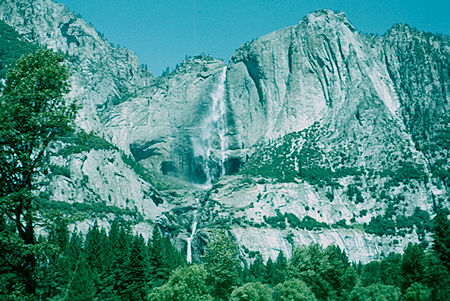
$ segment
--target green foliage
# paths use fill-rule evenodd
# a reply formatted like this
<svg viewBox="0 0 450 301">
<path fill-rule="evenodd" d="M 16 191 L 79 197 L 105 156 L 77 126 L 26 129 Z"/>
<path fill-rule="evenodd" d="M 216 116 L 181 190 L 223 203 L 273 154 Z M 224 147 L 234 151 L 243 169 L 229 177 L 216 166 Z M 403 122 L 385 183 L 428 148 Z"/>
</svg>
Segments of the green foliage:
<svg viewBox="0 0 450 301">
<path fill-rule="evenodd" d="M 438 209 L 435 216 L 433 220 L 433 232 L 432 236 L 434 240 L 433 245 L 433 249 L 447 268 L 450 271 L 450 222 L 448 218 L 448 212 L 444 211 L 444 209 Z"/>
<path fill-rule="evenodd" d="M 45 216 L 56 216 L 67 215 L 72 217 L 81 216 L 82 218 L 91 217 L 104 217 L 108 214 L 114 214 L 117 216 L 127 216 L 131 217 L 135 219 L 140 219 L 141 217 L 140 213 L 136 211 L 133 211 L 127 208 L 123 209 L 113 206 L 109 206 L 102 202 L 86 203 L 69 203 L 62 201 L 51 201 L 44 198 L 39 198 L 36 203 L 38 208 L 43 212 Z"/>
<path fill-rule="evenodd" d="M 405 250 L 402 258 L 401 265 L 402 281 L 401 286 L 403 293 L 412 284 L 421 280 L 425 272 L 426 267 L 425 264 L 425 254 L 422 246 L 418 244 L 414 245 L 410 243 Z"/>
<path fill-rule="evenodd" d="M 302 221 L 302 222 L 298 227 L 303 229 L 312 230 L 316 230 L 324 228 L 329 228 L 327 224 L 325 223 L 319 222 L 312 217 L 308 216 L 305 216 Z"/>
<path fill-rule="evenodd" d="M 348 184 L 347 190 L 346 192 L 350 200 L 352 200 L 356 197 L 355 203 L 357 204 L 359 203 L 363 203 L 364 200 L 361 192 L 356 185 L 352 184 L 350 184 L 349 186 Z"/>
<path fill-rule="evenodd" d="M 207 272 L 204 265 L 189 265 L 191 266 L 180 267 L 172 272 L 167 282 L 163 286 L 155 288 L 151 291 L 147 299 L 150 300 L 164 300 L 185 301 L 196 300 L 200 301 L 212 300 L 212 298 L 209 294 L 210 288 L 207 284 Z"/>
<path fill-rule="evenodd" d="M 37 293 L 42 299 L 55 300 L 135 300 L 213 300 L 221 299 L 240 300 L 272 300 L 272 292 L 268 285 L 274 289 L 274 300 L 364 300 L 399 300 L 401 290 L 405 300 L 448 300 L 450 281 L 449 272 L 436 253 L 425 252 L 421 245 L 409 245 L 403 255 L 393 254 L 378 262 L 359 265 L 357 269 L 349 263 L 345 253 L 335 246 L 330 246 L 324 249 L 316 244 L 296 249 L 288 263 L 281 252 L 275 262 L 269 259 L 265 265 L 260 253 L 253 254 L 254 262 L 241 272 L 242 287 L 237 279 L 239 267 L 236 247 L 224 231 L 213 233 L 205 251 L 204 264 L 186 266 L 184 258 L 173 246 L 168 238 L 162 236 L 158 228 L 154 228 L 153 236 L 146 247 L 142 237 L 133 235 L 129 223 L 119 220 L 112 222 L 109 233 L 94 224 L 83 239 L 75 230 L 69 238 L 66 220 L 57 217 L 48 228 L 48 237 L 39 240 L 42 248 L 39 252 L 37 278 L 39 283 Z M 7 300 L 14 300 L 11 296 L 22 296 L 25 290 L 23 286 L 10 287 L 18 277 L 8 268 L 15 265 L 7 261 L 14 252 L 24 252 L 22 247 L 16 248 L 11 244 L 20 242 L 5 242 L 5 235 L 0 235 L 0 269 L 0 296 Z M 9 225 L 0 219 L 0 231 Z"/>
<path fill-rule="evenodd" d="M 235 289 L 232 293 L 230 299 L 232 301 L 240 301 L 238 300 L 247 301 L 272 301 L 272 292 L 268 286 L 259 282 L 249 282 Z"/>
<path fill-rule="evenodd" d="M 396 186 L 402 183 L 406 184 L 413 179 L 419 181 L 425 181 L 427 176 L 424 170 L 423 166 L 420 165 L 413 162 L 405 161 L 399 161 L 394 169 L 390 170 L 386 170 L 382 172 L 382 175 L 391 178 L 391 181 L 387 184 L 390 186 Z"/>
<path fill-rule="evenodd" d="M 287 134 L 270 145 L 263 145 L 250 157 L 242 168 L 241 173 L 246 174 L 275 178 L 283 182 L 293 182 L 297 178 L 303 178 L 313 184 L 330 184 L 333 173 L 329 167 L 323 159 L 324 155 L 320 149 L 315 145 L 315 139 L 318 135 L 320 124 L 316 124 L 301 132 Z M 296 146 L 303 138 L 307 141 L 300 147 Z M 301 165 L 296 169 L 296 162 Z"/>
<path fill-rule="evenodd" d="M 396 225 L 394 220 L 385 218 L 384 216 L 374 216 L 376 217 L 372 217 L 371 221 L 369 223 L 365 228 L 366 232 L 374 234 L 381 236 L 386 235 L 394 235 L 395 233 L 395 229 Z"/>
<path fill-rule="evenodd" d="M 289 263 L 288 274 L 292 278 L 296 278 L 305 282 L 311 289 L 318 299 L 337 298 L 346 298 L 356 283 L 356 272 L 353 267 L 349 264 L 348 259 L 345 254 L 338 247 L 330 246 L 325 249 L 316 244 L 305 247 L 296 249 Z"/>
<path fill-rule="evenodd" d="M 94 294 L 93 276 L 92 272 L 90 268 L 82 256 L 79 262 L 73 279 L 70 284 L 68 292 L 68 299 L 75 301 L 86 301 L 93 300 Z"/>
<path fill-rule="evenodd" d="M 243 272 L 244 276 L 242 277 L 245 283 L 246 282 L 264 282 L 265 280 L 265 276 L 267 272 L 262 257 L 260 253 L 258 253 L 255 259 L 248 269 Z"/>
<path fill-rule="evenodd" d="M 125 289 L 120 295 L 125 299 L 130 300 L 142 300 L 146 294 L 147 290 L 147 285 L 146 280 L 148 265 L 146 248 L 144 240 L 141 236 L 135 236 L 131 244 L 130 249 L 130 254 L 126 262 L 124 270 L 125 272 L 123 280 L 126 284 Z"/>
<path fill-rule="evenodd" d="M 399 301 L 401 296 L 400 288 L 393 286 L 376 283 L 366 287 L 356 286 L 351 293 L 349 300 L 352 301 L 376 301 L 380 300 L 393 301 Z"/>
<path fill-rule="evenodd" d="M 374 284 L 379 283 L 387 285 L 397 286 L 402 280 L 400 264 L 401 265 L 402 256 L 398 254 L 391 254 L 380 261 L 374 261 L 370 262 L 363 266 L 360 277 L 361 284 L 364 286 L 368 286 Z"/>
<path fill-rule="evenodd" d="M 330 154 L 325 152 L 320 146 L 319 140 L 322 136 L 327 134 L 318 122 L 306 129 L 299 132 L 290 133 L 276 140 L 268 145 L 260 145 L 244 165 L 239 173 L 278 179 L 277 180 L 283 182 L 294 182 L 298 179 L 302 179 L 314 185 L 325 186 L 334 186 L 338 185 L 336 180 L 343 177 L 359 175 L 363 173 L 357 168 L 350 166 L 346 161 L 344 165 L 344 154 L 337 152 L 333 154 L 336 158 L 340 158 L 342 162 L 336 166 L 332 166 L 330 159 Z M 362 201 L 361 198 L 357 201 Z"/>
<path fill-rule="evenodd" d="M 64 96 L 69 90 L 68 78 L 70 74 L 63 64 L 64 57 L 49 50 L 38 50 L 25 57 L 21 57 L 16 63 L 15 67 L 8 70 L 6 78 L 6 84 L 0 97 L 0 167 L 0 214 L 6 216 L 15 226 L 15 231 L 25 245 L 35 246 L 34 223 L 35 197 L 32 193 L 37 183 L 38 175 L 48 167 L 50 150 L 49 146 L 60 136 L 70 131 L 76 112 L 76 105 L 68 103 Z M 36 254 L 30 252 L 20 259 L 16 270 L 21 276 L 26 290 L 29 295 L 33 295 L 36 290 L 36 279 L 35 275 L 36 261 Z"/>
<path fill-rule="evenodd" d="M 403 297 L 403 300 L 408 301 L 425 301 L 430 300 L 431 296 L 431 290 L 426 286 L 420 283 L 413 283 L 406 291 Z"/>
<path fill-rule="evenodd" d="M 217 230 L 212 232 L 210 238 L 206 247 L 203 259 L 204 261 L 205 267 L 208 273 L 208 284 L 213 287 L 212 294 L 213 296 L 226 299 L 231 292 L 233 286 L 239 285 L 238 269 L 239 271 L 239 263 L 237 259 L 238 252 L 237 251 L 237 247 L 225 232 Z"/>
<path fill-rule="evenodd" d="M 147 169 L 137 162 L 131 157 L 124 154 L 121 155 L 123 162 L 129 166 L 140 178 L 153 185 L 156 189 L 161 190 L 165 190 L 170 188 L 171 187 L 167 184 L 158 179 L 150 172 Z M 160 201 L 162 204 L 162 200 L 157 199 L 159 200 L 154 200 L 154 202 L 158 204 Z"/>
<path fill-rule="evenodd" d="M 266 273 L 264 279 L 264 283 L 267 283 L 273 286 L 284 281 L 286 277 L 287 261 L 282 251 L 280 251 L 275 262 L 273 262 L 269 257 L 269 259 L 266 264 L 266 269 L 265 267 Z"/>
<path fill-rule="evenodd" d="M 365 231 L 369 233 L 375 234 L 380 236 L 387 235 L 395 235 L 397 231 L 401 234 L 403 234 L 405 230 L 409 229 L 412 230 L 416 226 L 419 237 L 423 239 L 425 236 L 425 232 L 430 232 L 432 227 L 430 218 L 429 213 L 417 207 L 412 215 L 408 217 L 400 214 L 396 214 L 394 207 L 391 204 L 386 210 L 384 215 L 374 216 L 369 223 L 370 224 L 365 225 Z M 395 220 L 393 219 L 395 214 Z"/>
<path fill-rule="evenodd" d="M 317 230 L 330 227 L 327 224 L 322 222 L 318 222 L 317 220 L 312 217 L 308 216 L 304 216 L 301 221 L 296 215 L 292 213 L 288 213 L 282 214 L 277 210 L 277 215 L 268 217 L 264 215 L 264 221 L 274 228 L 286 229 L 286 220 L 290 225 L 291 227 L 301 229 L 313 230 Z"/>
<path fill-rule="evenodd" d="M 51 164 L 49 166 L 49 171 L 51 176 L 58 176 L 58 175 L 70 178 L 71 174 L 70 168 L 66 167 L 67 166 L 62 166 Z"/>
<path fill-rule="evenodd" d="M 24 41 L 20 35 L 10 26 L 6 24 L 3 20 L 0 20 L 0 79 L 5 78 L 8 68 L 12 66 L 17 59 L 19 59 L 22 55 L 26 55 L 32 52 L 36 49 L 36 46 L 28 42 Z"/>
<path fill-rule="evenodd" d="M 270 217 L 264 216 L 264 221 L 268 224 L 275 228 L 285 229 L 286 227 L 285 219 L 284 215 L 281 215 L 281 214 L 278 210 L 277 215 L 278 216 L 268 216 Z"/>
<path fill-rule="evenodd" d="M 170 272 L 179 266 L 182 266 L 186 264 L 185 258 L 175 248 L 171 243 L 169 237 L 162 237 L 159 229 L 156 225 L 153 230 L 151 243 L 149 242 L 149 246 L 150 251 L 149 258 L 150 265 L 149 274 L 149 281 L 150 287 L 157 287 L 162 285 L 169 278 Z"/>
<path fill-rule="evenodd" d="M 73 154 L 76 154 L 84 152 L 88 152 L 92 150 L 117 150 L 117 147 L 111 144 L 104 139 L 95 135 L 94 133 L 87 133 L 83 131 L 79 131 L 79 132 L 64 136 L 59 139 L 61 141 L 67 144 L 58 151 L 58 155 L 65 157 L 67 157 Z"/>
<path fill-rule="evenodd" d="M 309 287 L 303 281 L 293 278 L 277 285 L 275 288 L 275 300 L 284 301 L 313 301 L 317 300 L 315 296 Z"/>
</svg>

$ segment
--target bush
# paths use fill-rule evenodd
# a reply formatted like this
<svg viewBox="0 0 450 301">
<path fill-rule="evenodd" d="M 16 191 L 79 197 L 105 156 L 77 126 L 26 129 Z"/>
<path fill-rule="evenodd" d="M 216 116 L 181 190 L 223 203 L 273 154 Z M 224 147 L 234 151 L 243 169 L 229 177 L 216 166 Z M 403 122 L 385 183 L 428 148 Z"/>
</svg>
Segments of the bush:
<svg viewBox="0 0 450 301">
<path fill-rule="evenodd" d="M 56 176 L 60 175 L 69 178 L 71 177 L 71 173 L 70 168 L 69 168 L 66 166 L 61 166 L 52 164 L 50 165 L 49 166 L 49 171 L 51 176 Z"/>
<path fill-rule="evenodd" d="M 230 300 L 235 301 L 243 300 L 244 301 L 272 301 L 272 294 L 270 288 L 266 285 L 259 282 L 251 282 L 237 288 L 232 292 Z"/>
<path fill-rule="evenodd" d="M 140 218 L 142 217 L 137 211 L 133 211 L 129 209 L 123 209 L 113 206 L 107 206 L 104 202 L 86 203 L 69 203 L 62 201 L 53 201 L 46 199 L 47 195 L 43 194 L 37 202 L 39 210 L 40 210 L 46 213 L 52 212 L 59 212 L 60 215 L 64 214 L 73 215 L 77 213 L 86 213 L 93 216 L 104 216 L 105 214 L 126 215 L 136 218 Z"/>
<path fill-rule="evenodd" d="M 303 281 L 296 279 L 292 279 L 279 284 L 275 288 L 275 300 L 286 301 L 294 300 L 297 301 L 313 301 L 317 300 L 315 296 L 311 290 Z"/>
<path fill-rule="evenodd" d="M 59 138 L 60 140 L 68 144 L 68 145 L 62 148 L 58 152 L 58 154 L 64 157 L 66 157 L 70 155 L 84 152 L 88 152 L 92 150 L 113 149 L 117 150 L 117 147 L 111 144 L 104 139 L 99 137 L 92 133 L 87 133 L 83 131 L 77 133 L 72 136 Z"/>
<path fill-rule="evenodd" d="M 319 222 L 315 219 L 309 216 L 305 216 L 302 221 L 302 223 L 300 227 L 309 230 L 315 230 L 325 228 L 329 228 L 327 224 L 325 223 Z"/>
<path fill-rule="evenodd" d="M 367 287 L 363 287 L 359 286 L 355 287 L 351 293 L 349 300 L 352 301 L 380 300 L 392 301 L 396 301 L 400 300 L 401 293 L 399 288 L 394 286 L 379 284 L 374 284 Z"/>
<path fill-rule="evenodd" d="M 396 226 L 394 221 L 391 219 L 386 218 L 383 216 L 375 216 L 377 217 L 372 217 L 371 221 L 369 223 L 366 227 L 366 232 L 369 233 L 375 234 L 379 236 L 388 235 L 394 235 Z"/>
<path fill-rule="evenodd" d="M 292 227 L 296 228 L 300 228 L 302 223 L 301 221 L 295 214 L 291 213 L 285 213 L 287 220 Z"/>
<path fill-rule="evenodd" d="M 276 215 L 278 216 L 269 216 L 271 217 L 264 216 L 264 221 L 272 227 L 275 228 L 279 228 L 284 229 L 286 228 L 285 217 L 281 215 Z"/>
<path fill-rule="evenodd" d="M 147 299 L 156 301 L 163 300 L 177 300 L 181 301 L 200 300 L 204 301 L 213 299 L 209 294 L 209 288 L 207 284 L 207 273 L 203 265 L 192 265 L 185 267 L 180 267 L 173 271 L 170 276 L 167 283 L 160 287 L 153 289 L 150 293 Z"/>
<path fill-rule="evenodd" d="M 403 215 L 396 215 L 395 208 L 391 205 L 389 205 L 385 212 L 384 216 L 379 216 L 373 217 L 369 223 L 365 228 L 366 232 L 374 234 L 381 236 L 385 234 L 389 235 L 393 235 L 396 233 L 396 229 L 412 229 L 414 225 L 417 227 L 417 231 L 420 238 L 422 238 L 425 236 L 425 232 L 430 232 L 432 228 L 432 223 L 429 216 L 428 212 L 424 211 L 417 207 L 414 212 L 409 218 Z M 395 215 L 395 221 L 392 219 Z"/>
<path fill-rule="evenodd" d="M 426 286 L 420 283 L 415 282 L 406 291 L 403 298 L 406 301 L 423 301 L 430 300 L 431 294 L 431 290 Z"/>
</svg>

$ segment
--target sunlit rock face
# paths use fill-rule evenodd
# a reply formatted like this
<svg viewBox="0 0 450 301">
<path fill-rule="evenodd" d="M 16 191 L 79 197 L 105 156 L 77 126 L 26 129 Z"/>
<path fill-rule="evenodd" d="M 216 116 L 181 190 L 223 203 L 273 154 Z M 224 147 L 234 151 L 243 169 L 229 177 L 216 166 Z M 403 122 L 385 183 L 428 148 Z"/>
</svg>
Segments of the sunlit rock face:
<svg viewBox="0 0 450 301">
<path fill-rule="evenodd" d="M 72 88 L 71 96 L 76 99 L 82 108 L 78 117 L 78 125 L 88 131 L 95 131 L 101 134 L 102 129 L 101 118 L 102 112 L 110 105 L 136 94 L 139 89 L 148 85 L 154 77 L 149 73 L 143 71 L 135 55 L 127 49 L 114 47 L 91 25 L 68 10 L 64 5 L 48 0 L 5 0 L 0 2 L 0 18 L 13 27 L 28 40 L 44 47 L 67 54 L 67 63 L 70 67 L 72 74 L 71 80 Z"/>
<path fill-rule="evenodd" d="M 222 61 L 204 56 L 190 59 L 184 62 L 172 73 L 157 79 L 151 87 L 142 92 L 136 97 L 117 105 L 108 112 L 108 117 L 105 123 L 106 131 L 112 142 L 131 155 L 142 165 L 158 173 L 176 176 L 196 183 L 203 184 L 210 181 L 209 177 L 217 177 L 221 145 L 219 131 L 217 127 L 223 118 L 219 116 L 220 104 L 223 99 L 223 92 L 218 91 L 223 87 L 225 66 Z"/>
<path fill-rule="evenodd" d="M 232 148 L 249 148 L 257 142 L 270 140 L 291 132 L 304 130 L 319 121 L 336 136 L 342 135 L 362 141 L 365 134 L 384 140 L 388 135 L 407 141 L 414 123 L 411 114 L 418 116 L 429 114 L 445 115 L 449 105 L 448 78 L 448 38 L 423 34 L 407 27 L 396 26 L 382 37 L 369 36 L 358 33 L 342 13 L 337 14 L 326 9 L 308 15 L 298 24 L 275 32 L 240 47 L 231 58 L 227 76 L 227 90 L 230 121 L 235 127 L 235 131 L 229 133 Z"/>
<path fill-rule="evenodd" d="M 410 216 L 416 206 L 430 212 L 436 203 L 447 204 L 448 179 L 444 175 L 448 169 L 448 142 L 444 142 L 449 122 L 449 38 L 422 33 L 407 26 L 395 26 L 383 36 L 370 36 L 358 33 L 342 13 L 323 10 L 309 15 L 294 26 L 277 31 L 240 47 L 231 58 L 227 74 L 227 104 L 230 127 L 235 130 L 228 133 L 229 148 L 250 156 L 241 172 L 245 174 L 268 176 L 291 184 L 272 183 L 260 185 L 251 180 L 243 186 L 239 180 L 222 180 L 211 197 L 217 202 L 214 209 L 224 220 L 233 219 L 250 227 L 232 228 L 239 241 L 251 250 L 266 249 L 286 251 L 288 229 L 270 229 L 270 248 L 257 245 L 268 230 L 251 228 L 267 224 L 267 218 L 293 213 L 300 218 L 308 216 L 329 225 L 344 219 L 349 225 L 369 223 L 372 217 L 383 215 L 389 206 L 394 206 L 398 215 Z M 293 241 L 307 243 L 316 242 L 326 245 L 333 241 L 344 246 L 352 259 L 364 261 L 375 258 L 382 248 L 401 250 L 402 241 L 374 240 L 356 230 L 342 230 L 339 235 L 349 238 L 354 242 L 335 238 L 339 230 L 319 230 L 306 233 L 292 228 Z M 350 192 L 355 184 L 361 192 L 360 203 Z M 360 245 L 359 256 L 350 245 Z M 359 172 L 346 172 L 355 167 Z M 417 239 L 410 235 L 405 241 Z"/>
<path fill-rule="evenodd" d="M 31 41 L 68 54 L 67 64 L 72 68 L 72 96 L 82 105 L 76 124 L 112 143 L 105 149 L 96 147 L 66 156 L 54 156 L 52 164 L 65 167 L 68 171 L 54 176 L 50 184 L 41 190 L 53 200 L 68 202 L 104 203 L 137 212 L 152 225 L 156 222 L 175 239 L 179 247 L 188 250 L 190 260 L 198 260 L 209 230 L 216 227 L 228 228 L 239 244 L 243 258 L 249 258 L 249 251 L 260 251 L 265 259 L 275 259 L 281 250 L 288 257 L 296 246 L 314 243 L 339 245 L 353 261 L 368 262 L 392 251 L 401 252 L 409 241 L 417 242 L 420 235 L 429 239 L 429 234 L 421 234 L 417 226 L 406 229 L 397 227 L 389 233 L 368 233 L 366 225 L 374 218 L 382 217 L 395 223 L 414 214 L 417 208 L 431 214 L 434 204 L 448 205 L 448 185 L 449 71 L 449 38 L 420 32 L 407 26 L 396 25 L 383 36 L 366 35 L 357 31 L 342 13 L 323 10 L 312 13 L 295 25 L 267 35 L 239 47 L 227 63 L 204 55 L 186 59 L 173 72 L 157 78 L 142 70 L 135 56 L 127 50 L 114 48 L 91 26 L 61 5 L 48 0 L 5 0 L 0 3 L 0 17 Z M 136 231 L 149 231 L 140 219 Z"/>
</svg>

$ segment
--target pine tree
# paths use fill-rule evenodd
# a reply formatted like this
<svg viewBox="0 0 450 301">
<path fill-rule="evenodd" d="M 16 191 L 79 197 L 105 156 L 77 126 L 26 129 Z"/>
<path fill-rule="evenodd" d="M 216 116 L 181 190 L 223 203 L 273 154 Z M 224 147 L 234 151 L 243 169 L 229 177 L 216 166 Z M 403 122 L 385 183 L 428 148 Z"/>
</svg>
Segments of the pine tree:
<svg viewBox="0 0 450 301">
<path fill-rule="evenodd" d="M 132 240 L 131 230 L 129 226 L 123 223 L 118 226 L 117 233 L 115 228 L 114 231 L 110 231 L 110 245 L 113 251 L 113 257 L 112 261 L 111 272 L 113 276 L 113 290 L 116 294 L 120 296 L 122 292 L 126 291 L 126 286 L 127 284 L 125 280 L 126 270 L 126 266 L 129 257 L 130 247 Z M 105 281 L 109 279 L 105 279 Z"/>
<path fill-rule="evenodd" d="M 105 261 L 109 259 L 109 257 L 104 255 L 107 255 L 108 250 L 107 245 L 107 237 L 105 231 L 99 229 L 97 222 L 95 222 L 94 226 L 90 228 L 86 235 L 84 252 L 85 254 L 86 260 L 91 268 L 95 273 L 100 274 L 105 266 Z"/>
<path fill-rule="evenodd" d="M 269 258 L 266 264 L 266 273 L 264 276 L 264 283 L 267 283 L 273 285 L 275 281 L 275 279 L 274 279 L 276 271 L 276 267 L 271 258 Z"/>
<path fill-rule="evenodd" d="M 164 269 L 163 258 L 165 255 L 163 254 L 162 239 L 161 234 L 159 228 L 155 226 L 152 233 L 152 240 L 148 242 L 149 256 L 149 278 L 151 287 L 157 287 L 163 284 L 168 277 L 168 272 Z"/>
<path fill-rule="evenodd" d="M 82 238 L 78 233 L 76 228 L 75 227 L 70 237 L 66 251 L 66 256 L 70 259 L 72 263 L 70 267 L 72 271 L 76 269 L 76 264 L 79 260 L 82 253 L 82 250 L 83 242 Z"/>
<path fill-rule="evenodd" d="M 450 221 L 448 220 L 446 212 L 442 209 L 437 210 L 435 218 L 433 220 L 433 233 L 432 235 L 434 240 L 433 247 L 434 252 L 438 255 L 441 260 L 448 270 L 450 271 Z"/>
<path fill-rule="evenodd" d="M 251 282 L 262 282 L 264 281 L 264 277 L 266 274 L 266 268 L 263 261 L 262 257 L 260 253 L 258 253 L 254 262 L 250 266 Z"/>
<path fill-rule="evenodd" d="M 130 254 L 126 266 L 126 274 L 124 278 L 126 289 L 123 293 L 127 300 L 142 300 L 147 293 L 146 280 L 147 271 L 148 267 L 147 264 L 146 251 L 144 239 L 140 236 L 136 236 L 133 240 L 132 247 L 131 245 Z"/>
<path fill-rule="evenodd" d="M 208 282 L 213 288 L 212 294 L 219 298 L 226 299 L 229 295 L 233 287 L 239 284 L 238 269 L 239 271 L 239 263 L 237 259 L 238 252 L 237 251 L 237 247 L 224 231 L 215 230 L 211 235 L 205 250 L 204 259 L 205 267 L 208 273 Z"/>
<path fill-rule="evenodd" d="M 280 251 L 278 255 L 274 265 L 274 269 L 273 284 L 281 283 L 281 282 L 285 281 L 285 280 L 287 276 L 287 269 L 288 263 L 287 265 L 287 260 L 282 251 Z"/>
<path fill-rule="evenodd" d="M 38 278 L 40 286 L 40 290 L 39 294 L 41 298 L 47 298 L 60 295 L 63 295 L 66 290 L 73 271 L 71 263 L 72 259 L 67 256 L 67 251 L 69 244 L 69 233 L 67 227 L 67 221 L 59 217 L 58 217 L 50 227 L 48 237 L 39 242 L 43 248 L 41 248 L 40 257 L 38 257 Z"/>
<path fill-rule="evenodd" d="M 78 263 L 78 265 L 73 278 L 70 284 L 68 294 L 68 300 L 75 301 L 86 301 L 93 300 L 95 291 L 94 287 L 93 278 L 92 272 L 87 263 L 84 257 L 81 257 Z"/>
<path fill-rule="evenodd" d="M 421 282 L 425 271 L 425 254 L 423 249 L 421 245 L 417 244 L 413 244 L 409 243 L 402 257 L 401 266 L 402 279 L 401 288 L 404 293 L 410 285 L 415 282 Z"/>
</svg>

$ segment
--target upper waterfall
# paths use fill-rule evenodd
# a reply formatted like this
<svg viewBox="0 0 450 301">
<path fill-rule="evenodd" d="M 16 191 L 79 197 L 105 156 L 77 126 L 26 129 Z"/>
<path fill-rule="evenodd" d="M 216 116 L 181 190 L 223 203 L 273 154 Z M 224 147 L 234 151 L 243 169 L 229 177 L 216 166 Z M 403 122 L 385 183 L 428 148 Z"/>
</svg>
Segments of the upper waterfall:
<svg viewBox="0 0 450 301">
<path fill-rule="evenodd" d="M 198 135 L 192 136 L 192 143 L 195 159 L 202 168 L 204 176 L 204 180 L 199 183 L 209 188 L 217 178 L 225 173 L 224 164 L 226 158 L 225 154 L 226 146 L 226 132 L 225 107 L 225 93 L 226 67 L 223 67 L 217 82 L 209 96 L 211 102 L 209 112 L 200 125 Z"/>
</svg>

